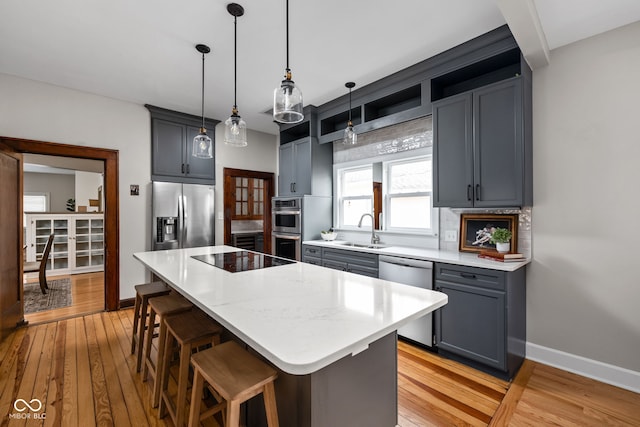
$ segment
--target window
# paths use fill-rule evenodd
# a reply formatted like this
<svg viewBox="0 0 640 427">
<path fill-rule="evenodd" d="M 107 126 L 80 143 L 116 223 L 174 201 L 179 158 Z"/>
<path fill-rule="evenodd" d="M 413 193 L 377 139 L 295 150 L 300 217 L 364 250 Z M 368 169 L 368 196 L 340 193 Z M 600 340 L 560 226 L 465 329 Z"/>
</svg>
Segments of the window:
<svg viewBox="0 0 640 427">
<path fill-rule="evenodd" d="M 384 163 L 385 187 L 383 191 L 385 203 L 383 209 L 385 220 L 385 229 L 391 231 L 419 231 L 433 233 L 432 184 L 432 165 L 431 156 L 404 160 L 392 161 Z"/>
<path fill-rule="evenodd" d="M 373 200 L 372 179 L 372 165 L 366 165 L 368 166 L 345 169 L 340 170 L 338 174 L 338 214 L 340 227 L 356 227 L 360 218 L 363 213 L 371 213 Z"/>
<path fill-rule="evenodd" d="M 377 157 L 373 163 L 371 158 L 343 165 L 334 165 L 337 201 L 335 222 L 338 229 L 355 230 L 362 214 L 371 213 L 376 217 L 381 217 L 380 229 L 386 232 L 437 236 L 438 230 L 438 209 L 432 207 L 432 163 L 431 148 L 423 149 Z"/>
<path fill-rule="evenodd" d="M 23 196 L 23 212 L 49 212 L 49 197 L 47 193 L 25 193 Z"/>
<path fill-rule="evenodd" d="M 234 177 L 232 180 L 232 193 L 235 193 L 235 210 L 232 215 L 232 219 L 262 219 L 264 212 L 264 179 L 241 177 Z"/>
</svg>

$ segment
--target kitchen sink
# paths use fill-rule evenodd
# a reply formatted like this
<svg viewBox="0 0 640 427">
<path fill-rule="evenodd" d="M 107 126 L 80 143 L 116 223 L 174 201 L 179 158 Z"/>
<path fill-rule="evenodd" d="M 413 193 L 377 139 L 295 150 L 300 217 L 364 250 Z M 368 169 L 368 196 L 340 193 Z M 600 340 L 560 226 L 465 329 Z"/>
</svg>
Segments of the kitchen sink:
<svg viewBox="0 0 640 427">
<path fill-rule="evenodd" d="M 380 249 L 388 247 L 386 246 L 388 245 L 380 244 L 368 244 L 364 243 L 344 242 L 340 242 L 339 245 L 353 247 L 359 248 Z"/>
</svg>

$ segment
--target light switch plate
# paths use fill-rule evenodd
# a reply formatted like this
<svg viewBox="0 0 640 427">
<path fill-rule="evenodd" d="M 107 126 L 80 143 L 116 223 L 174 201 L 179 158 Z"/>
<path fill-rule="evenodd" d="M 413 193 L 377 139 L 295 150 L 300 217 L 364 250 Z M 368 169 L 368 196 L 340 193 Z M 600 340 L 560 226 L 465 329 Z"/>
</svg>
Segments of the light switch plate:
<svg viewBox="0 0 640 427">
<path fill-rule="evenodd" d="M 445 241 L 449 242 L 453 242 L 457 241 L 457 230 L 446 230 L 445 233 Z"/>
</svg>

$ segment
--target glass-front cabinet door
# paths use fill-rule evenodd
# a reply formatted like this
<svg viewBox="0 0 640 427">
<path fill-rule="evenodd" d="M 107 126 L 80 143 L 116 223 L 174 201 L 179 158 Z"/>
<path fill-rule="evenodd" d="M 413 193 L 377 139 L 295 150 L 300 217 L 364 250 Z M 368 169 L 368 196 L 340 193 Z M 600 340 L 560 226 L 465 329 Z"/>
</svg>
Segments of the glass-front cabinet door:
<svg viewBox="0 0 640 427">
<path fill-rule="evenodd" d="M 26 231 L 27 261 L 40 261 L 50 234 L 55 234 L 53 244 L 47 263 L 47 271 L 62 274 L 69 274 L 103 270 L 104 258 L 104 223 L 103 214 L 27 214 L 25 223 Z"/>
</svg>

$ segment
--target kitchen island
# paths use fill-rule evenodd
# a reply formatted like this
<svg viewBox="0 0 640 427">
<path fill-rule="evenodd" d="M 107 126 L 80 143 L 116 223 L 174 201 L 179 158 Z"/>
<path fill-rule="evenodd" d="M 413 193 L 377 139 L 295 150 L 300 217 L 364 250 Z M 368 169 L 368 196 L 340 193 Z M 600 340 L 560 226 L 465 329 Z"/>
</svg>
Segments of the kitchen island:
<svg viewBox="0 0 640 427">
<path fill-rule="evenodd" d="M 225 327 L 230 332 L 280 370 L 276 385 L 278 410 L 281 426 L 395 426 L 397 422 L 397 366 L 396 329 L 446 304 L 447 296 L 441 293 L 297 262 L 245 271 L 230 272 L 192 257 L 237 252 L 237 248 L 226 246 L 208 247 L 138 253 L 134 254 L 148 269 Z M 260 403 L 250 406 L 247 422 L 248 426 L 261 425 Z M 240 263 L 261 263 L 240 258 Z"/>
</svg>

